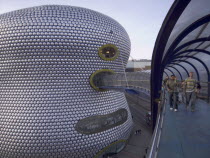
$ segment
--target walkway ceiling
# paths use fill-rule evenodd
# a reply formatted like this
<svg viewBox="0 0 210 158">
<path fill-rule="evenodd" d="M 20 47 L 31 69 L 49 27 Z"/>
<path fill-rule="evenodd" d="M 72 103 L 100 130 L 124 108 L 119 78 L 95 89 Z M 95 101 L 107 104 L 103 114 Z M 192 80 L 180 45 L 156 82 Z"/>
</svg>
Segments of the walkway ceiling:
<svg viewBox="0 0 210 158">
<path fill-rule="evenodd" d="M 154 127 L 156 121 L 157 111 L 157 103 L 155 103 L 155 99 L 159 98 L 159 91 L 161 87 L 163 77 L 168 76 L 172 74 L 176 75 L 179 80 L 185 79 L 188 75 L 190 71 L 195 72 L 195 78 L 202 82 L 210 82 L 210 21 L 210 0 L 175 0 L 164 21 L 161 28 L 155 43 L 155 47 L 153 53 L 152 65 L 151 82 L 151 99 L 152 104 L 151 108 L 152 112 L 153 126 Z M 208 97 L 210 93 L 210 86 L 208 89 Z"/>
</svg>

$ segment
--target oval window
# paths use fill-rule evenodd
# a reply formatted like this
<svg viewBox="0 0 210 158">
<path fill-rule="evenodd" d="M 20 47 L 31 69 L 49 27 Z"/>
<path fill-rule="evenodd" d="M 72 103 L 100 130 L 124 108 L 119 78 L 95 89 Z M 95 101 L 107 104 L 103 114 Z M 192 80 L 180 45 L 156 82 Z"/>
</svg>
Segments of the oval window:
<svg viewBox="0 0 210 158">
<path fill-rule="evenodd" d="M 115 45 L 111 44 L 107 44 L 105 45 L 104 45 L 100 47 L 98 52 L 100 57 L 102 58 L 100 59 L 111 61 L 111 60 L 115 60 L 119 55 L 119 53 L 118 49 Z"/>
</svg>

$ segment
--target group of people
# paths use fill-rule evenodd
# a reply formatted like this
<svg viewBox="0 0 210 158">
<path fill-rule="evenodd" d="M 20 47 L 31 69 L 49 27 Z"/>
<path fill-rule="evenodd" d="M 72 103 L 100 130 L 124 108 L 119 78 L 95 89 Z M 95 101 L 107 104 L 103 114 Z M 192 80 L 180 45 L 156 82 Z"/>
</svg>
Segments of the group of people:
<svg viewBox="0 0 210 158">
<path fill-rule="evenodd" d="M 175 75 L 171 75 L 171 77 L 166 77 L 163 82 L 163 87 L 165 91 L 168 95 L 169 102 L 170 106 L 170 110 L 178 111 L 178 102 L 183 102 L 186 106 L 187 110 L 188 109 L 190 108 L 193 113 L 195 110 L 195 104 L 197 93 L 199 93 L 199 92 L 201 88 L 200 84 L 193 78 L 193 72 L 189 72 L 189 77 L 182 81 L 178 81 Z"/>
</svg>

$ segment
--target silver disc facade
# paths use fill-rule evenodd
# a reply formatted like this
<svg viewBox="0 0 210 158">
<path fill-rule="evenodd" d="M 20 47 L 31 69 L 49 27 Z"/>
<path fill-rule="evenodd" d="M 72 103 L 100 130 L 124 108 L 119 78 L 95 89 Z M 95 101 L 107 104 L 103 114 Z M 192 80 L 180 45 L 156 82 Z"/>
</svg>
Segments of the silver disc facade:
<svg viewBox="0 0 210 158">
<path fill-rule="evenodd" d="M 124 94 L 120 92 L 109 91 L 101 92 L 96 91 L 90 86 L 89 81 L 91 74 L 100 69 L 110 69 L 116 72 L 122 73 L 129 56 L 130 50 L 130 41 L 126 32 L 122 26 L 114 20 L 109 17 L 97 12 L 87 9 L 77 7 L 49 5 L 24 9 L 0 15 L 0 130 L 0 158 L 6 158 L 19 157 L 23 158 L 34 157 L 92 157 L 101 150 L 110 144 L 116 141 L 128 138 L 132 127 L 132 118 Z M 127 118 L 125 122 L 109 129 L 90 134 L 81 133 L 74 129 L 79 120 L 93 116 L 100 115 L 113 116 L 118 109 L 126 109 L 128 114 Z M 105 44 L 114 44 L 119 50 L 120 54 L 118 58 L 112 61 L 104 60 L 99 57 L 98 53 L 98 49 Z"/>
</svg>

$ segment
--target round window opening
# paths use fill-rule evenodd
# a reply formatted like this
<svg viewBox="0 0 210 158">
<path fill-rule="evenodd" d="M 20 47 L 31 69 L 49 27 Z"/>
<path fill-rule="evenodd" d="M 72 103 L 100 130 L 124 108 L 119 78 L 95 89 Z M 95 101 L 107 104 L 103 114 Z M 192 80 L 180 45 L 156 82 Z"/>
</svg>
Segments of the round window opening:
<svg viewBox="0 0 210 158">
<path fill-rule="evenodd" d="M 107 91 L 107 89 L 104 89 L 98 87 L 103 86 L 103 82 L 102 78 L 107 75 L 110 75 L 116 73 L 112 70 L 108 69 L 102 69 L 95 71 L 90 77 L 90 84 L 92 88 L 98 91 Z"/>
<path fill-rule="evenodd" d="M 118 57 L 119 53 L 118 49 L 115 45 L 111 44 L 106 44 L 99 48 L 99 52 L 98 52 L 100 57 L 104 60 L 114 60 Z"/>
</svg>

